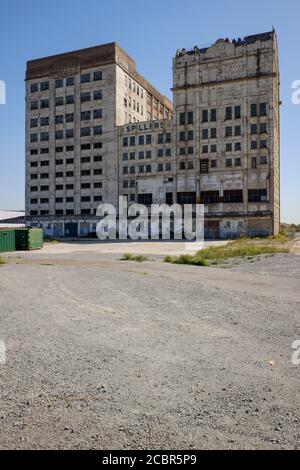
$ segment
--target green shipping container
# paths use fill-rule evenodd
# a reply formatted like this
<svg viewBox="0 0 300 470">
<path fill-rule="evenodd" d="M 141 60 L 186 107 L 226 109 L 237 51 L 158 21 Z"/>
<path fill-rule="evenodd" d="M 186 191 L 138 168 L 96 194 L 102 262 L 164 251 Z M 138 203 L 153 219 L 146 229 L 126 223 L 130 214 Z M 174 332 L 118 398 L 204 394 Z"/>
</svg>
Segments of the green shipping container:
<svg viewBox="0 0 300 470">
<path fill-rule="evenodd" d="M 11 252 L 16 251 L 15 236 L 15 230 L 0 230 L 0 252 Z"/>
<path fill-rule="evenodd" d="M 15 241 L 16 239 L 16 250 L 19 251 L 32 250 L 41 249 L 43 246 L 43 229 L 34 229 L 28 228 L 26 229 L 20 229 L 16 230 Z"/>
</svg>

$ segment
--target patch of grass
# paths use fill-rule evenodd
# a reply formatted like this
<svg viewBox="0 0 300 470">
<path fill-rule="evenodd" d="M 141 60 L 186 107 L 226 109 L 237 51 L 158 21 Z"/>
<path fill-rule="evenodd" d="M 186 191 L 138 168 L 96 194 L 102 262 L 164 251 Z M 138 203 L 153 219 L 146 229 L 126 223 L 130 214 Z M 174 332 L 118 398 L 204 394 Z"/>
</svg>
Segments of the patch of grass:
<svg viewBox="0 0 300 470">
<path fill-rule="evenodd" d="M 123 261 L 134 261 L 140 263 L 150 260 L 148 258 L 142 255 L 134 255 L 130 253 L 125 253 L 121 259 Z"/>
<path fill-rule="evenodd" d="M 198 252 L 194 255 L 189 255 L 185 254 L 178 256 L 166 256 L 164 260 L 165 262 L 175 264 L 187 264 L 197 266 L 208 266 L 209 264 L 207 261 L 202 258 L 201 253 L 202 252 Z"/>
<path fill-rule="evenodd" d="M 164 260 L 166 262 L 176 264 L 187 264 L 201 266 L 215 265 L 227 259 L 240 257 L 242 258 L 246 258 L 253 261 L 254 257 L 265 254 L 288 253 L 288 249 L 282 246 L 285 242 L 285 237 L 278 239 L 269 238 L 263 239 L 253 239 L 243 238 L 233 242 L 231 242 L 227 245 L 215 247 L 212 246 L 198 252 L 194 255 L 183 255 L 175 257 L 170 256 L 166 256 Z"/>
<path fill-rule="evenodd" d="M 2 265 L 6 264 L 6 260 L 4 258 L 0 257 L 0 265 Z"/>
</svg>

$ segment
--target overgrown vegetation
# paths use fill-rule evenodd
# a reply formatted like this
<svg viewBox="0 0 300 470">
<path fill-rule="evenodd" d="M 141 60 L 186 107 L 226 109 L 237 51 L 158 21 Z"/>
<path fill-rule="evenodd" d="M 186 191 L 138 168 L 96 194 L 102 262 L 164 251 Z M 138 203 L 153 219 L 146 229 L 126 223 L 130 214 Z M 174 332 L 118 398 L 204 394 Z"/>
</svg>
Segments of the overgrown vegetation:
<svg viewBox="0 0 300 470">
<path fill-rule="evenodd" d="M 121 259 L 123 261 L 134 261 L 140 263 L 150 260 L 148 258 L 142 255 L 134 255 L 130 253 L 125 253 Z"/>
<path fill-rule="evenodd" d="M 285 234 L 280 234 L 274 237 L 249 239 L 247 238 L 242 238 L 223 246 L 212 246 L 198 252 L 193 255 L 166 256 L 164 261 L 168 263 L 179 264 L 186 264 L 200 266 L 207 266 L 219 263 L 227 259 L 240 257 L 244 258 L 247 257 L 252 258 L 256 256 L 265 254 L 288 253 L 289 249 L 284 247 L 285 243 L 290 240 Z"/>
</svg>

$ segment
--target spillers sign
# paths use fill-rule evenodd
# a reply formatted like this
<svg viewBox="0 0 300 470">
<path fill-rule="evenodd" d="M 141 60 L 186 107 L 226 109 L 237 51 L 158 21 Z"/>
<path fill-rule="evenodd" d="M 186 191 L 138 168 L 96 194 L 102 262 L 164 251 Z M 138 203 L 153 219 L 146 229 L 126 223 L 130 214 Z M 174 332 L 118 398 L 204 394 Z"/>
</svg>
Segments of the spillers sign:
<svg viewBox="0 0 300 470">
<path fill-rule="evenodd" d="M 123 131 L 125 133 L 132 133 L 150 131 L 161 129 L 163 128 L 164 121 L 155 121 L 153 122 L 137 123 L 124 126 Z"/>
</svg>

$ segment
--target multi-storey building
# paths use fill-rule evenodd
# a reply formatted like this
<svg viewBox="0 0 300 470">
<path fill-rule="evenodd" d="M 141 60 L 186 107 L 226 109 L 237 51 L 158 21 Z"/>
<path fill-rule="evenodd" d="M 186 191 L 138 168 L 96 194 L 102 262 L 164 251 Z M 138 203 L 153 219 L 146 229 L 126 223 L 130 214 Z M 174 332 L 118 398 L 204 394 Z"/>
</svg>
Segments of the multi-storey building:
<svg viewBox="0 0 300 470">
<path fill-rule="evenodd" d="M 173 61 L 174 118 L 172 112 L 172 105 L 136 73 L 133 61 L 115 45 L 110 45 L 32 62 L 27 65 L 27 215 L 29 223 L 48 225 L 52 234 L 65 233 L 71 228 L 80 234 L 91 231 L 97 222 L 92 216 L 100 200 L 117 204 L 118 195 L 126 195 L 129 202 L 180 204 L 202 202 L 205 206 L 206 236 L 218 237 L 236 236 L 240 234 L 264 235 L 278 233 L 280 218 L 279 183 L 279 73 L 276 35 L 274 31 L 231 41 L 221 39 L 206 49 L 178 50 Z M 63 102 L 70 94 L 75 97 L 74 137 L 68 136 L 72 126 L 67 122 L 67 116 L 72 113 Z M 48 189 L 43 190 L 44 170 L 44 147 L 49 148 Z M 101 107 L 93 101 L 81 101 L 85 94 L 102 91 Z M 65 75 L 65 86 L 72 76 L 76 83 L 75 89 L 70 93 L 67 86 L 59 87 Z M 70 64 L 71 57 L 77 64 L 72 73 L 58 64 Z M 75 139 L 72 157 L 67 156 L 68 139 Z M 76 175 L 69 176 L 68 159 L 72 159 Z M 107 64 L 107 49 L 113 49 L 111 63 Z M 97 176 L 97 163 L 93 158 L 102 156 L 98 167 L 103 173 Z M 48 98 L 51 115 L 41 105 Z M 40 110 L 32 110 L 32 104 L 40 99 Z M 63 147 L 64 158 L 57 157 L 58 146 Z M 48 128 L 44 131 L 42 123 L 48 116 Z M 34 132 L 31 124 L 40 125 L 39 132 Z M 93 78 L 101 77 L 101 88 Z M 101 152 L 93 147 L 102 144 Z M 62 146 L 57 141 L 57 137 L 62 137 Z M 54 124 L 62 118 L 64 124 Z M 50 91 L 44 89 L 47 81 Z M 70 182 L 68 178 L 73 178 L 73 189 Z M 50 98 L 44 95 L 44 91 L 50 94 Z M 94 188 L 97 183 L 103 187 Z M 45 213 L 44 204 L 48 205 Z"/>
</svg>

